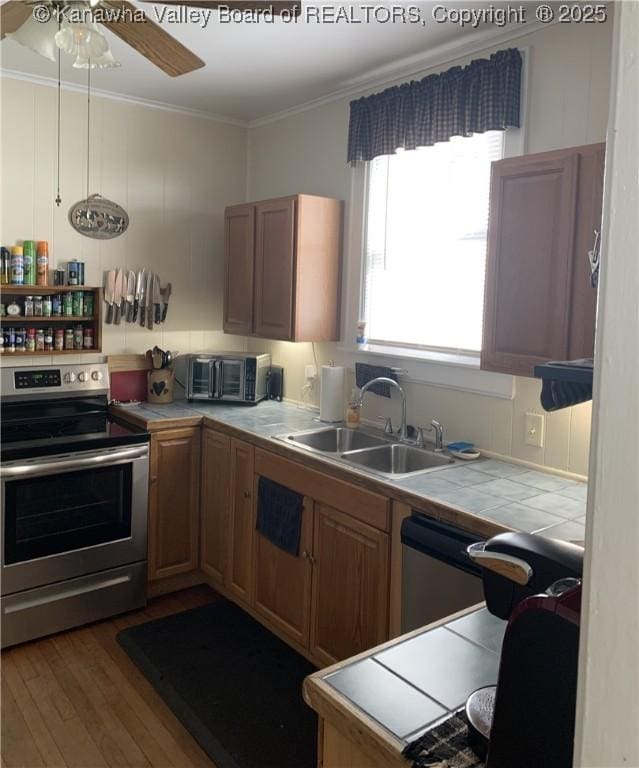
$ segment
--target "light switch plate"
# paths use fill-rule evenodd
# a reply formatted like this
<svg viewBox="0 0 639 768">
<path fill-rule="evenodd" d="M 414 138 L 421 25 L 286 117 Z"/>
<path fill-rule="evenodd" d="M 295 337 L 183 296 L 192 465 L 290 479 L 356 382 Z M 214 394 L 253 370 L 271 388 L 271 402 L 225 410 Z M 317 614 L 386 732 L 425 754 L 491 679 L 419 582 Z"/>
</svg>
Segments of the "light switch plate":
<svg viewBox="0 0 639 768">
<path fill-rule="evenodd" d="M 315 365 L 305 365 L 305 378 L 308 382 L 314 380 L 317 376 L 317 369 Z"/>
<path fill-rule="evenodd" d="M 542 414 L 527 412 L 525 415 L 525 444 L 532 446 L 542 448 L 544 444 L 545 424 L 545 416 Z"/>
</svg>

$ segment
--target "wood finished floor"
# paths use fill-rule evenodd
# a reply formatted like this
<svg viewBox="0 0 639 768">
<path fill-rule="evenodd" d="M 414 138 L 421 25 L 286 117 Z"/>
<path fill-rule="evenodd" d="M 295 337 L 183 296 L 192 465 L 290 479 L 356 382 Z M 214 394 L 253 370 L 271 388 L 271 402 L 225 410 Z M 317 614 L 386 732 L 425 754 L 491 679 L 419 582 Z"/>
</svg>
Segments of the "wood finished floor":
<svg viewBox="0 0 639 768">
<path fill-rule="evenodd" d="M 44 766 L 78 768 L 216 768 L 120 647 L 115 638 L 120 629 L 211 602 L 219 597 L 209 587 L 201 586 L 152 600 L 145 609 L 3 651 L 1 658 L 2 695 L 1 702 L 1 768 L 40 768 Z"/>
</svg>

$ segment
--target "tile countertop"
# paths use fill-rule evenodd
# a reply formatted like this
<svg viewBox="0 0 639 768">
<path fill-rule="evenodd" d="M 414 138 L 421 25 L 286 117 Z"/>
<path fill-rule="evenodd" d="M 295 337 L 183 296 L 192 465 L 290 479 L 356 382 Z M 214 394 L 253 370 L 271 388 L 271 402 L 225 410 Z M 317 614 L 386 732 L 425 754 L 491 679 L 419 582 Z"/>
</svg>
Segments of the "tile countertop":
<svg viewBox="0 0 639 768">
<path fill-rule="evenodd" d="M 304 683 L 304 700 L 321 715 L 347 735 L 353 730 L 353 740 L 362 748 L 369 748 L 389 766 L 409 764 L 401 757 L 402 749 L 436 724 L 464 706 L 466 699 L 475 689 L 497 683 L 499 659 L 506 623 L 493 616 L 484 608 L 475 607 L 454 616 L 391 641 L 351 659 L 309 676 Z"/>
<path fill-rule="evenodd" d="M 505 529 L 539 533 L 545 536 L 580 542 L 584 540 L 587 485 L 583 483 L 498 459 L 482 458 L 471 463 L 462 463 L 433 472 L 398 480 L 391 480 L 346 465 L 273 438 L 283 433 L 322 427 L 317 421 L 317 412 L 288 403 L 265 402 L 253 407 L 180 400 L 168 405 L 144 404 L 111 407 L 114 414 L 154 430 L 176 426 L 199 425 L 204 419 L 212 428 L 218 425 L 229 428 L 240 437 L 256 439 L 260 445 L 324 471 L 332 469 L 343 477 L 361 482 L 394 498 L 419 508 L 420 502 L 431 502 L 468 516 L 468 529 L 473 530 L 472 522 L 483 523 L 485 535 Z"/>
</svg>

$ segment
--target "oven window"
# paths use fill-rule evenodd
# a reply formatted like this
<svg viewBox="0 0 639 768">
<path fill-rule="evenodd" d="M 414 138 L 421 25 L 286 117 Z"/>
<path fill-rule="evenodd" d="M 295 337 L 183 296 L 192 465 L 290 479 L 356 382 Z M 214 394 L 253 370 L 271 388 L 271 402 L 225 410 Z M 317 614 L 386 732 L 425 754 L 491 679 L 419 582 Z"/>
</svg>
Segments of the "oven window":
<svg viewBox="0 0 639 768">
<path fill-rule="evenodd" d="M 4 561 L 6 565 L 131 537 L 132 464 L 125 463 L 120 465 L 68 472 L 28 479 L 7 481 L 5 485 L 5 544 Z"/>
<path fill-rule="evenodd" d="M 223 363 L 222 386 L 222 397 L 229 398 L 242 398 L 242 379 L 244 364 L 240 361 L 229 361 L 225 360 Z"/>
</svg>

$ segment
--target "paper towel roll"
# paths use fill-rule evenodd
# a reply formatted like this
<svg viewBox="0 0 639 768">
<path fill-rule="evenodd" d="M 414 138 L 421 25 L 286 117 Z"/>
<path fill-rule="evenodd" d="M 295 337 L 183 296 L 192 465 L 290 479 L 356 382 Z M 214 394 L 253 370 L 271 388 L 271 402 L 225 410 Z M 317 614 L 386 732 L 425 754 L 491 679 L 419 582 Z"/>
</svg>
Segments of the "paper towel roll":
<svg viewBox="0 0 639 768">
<path fill-rule="evenodd" d="M 336 422 L 344 420 L 344 368 L 340 366 L 322 366 L 321 371 L 320 396 L 320 420 L 323 422 Z"/>
</svg>

